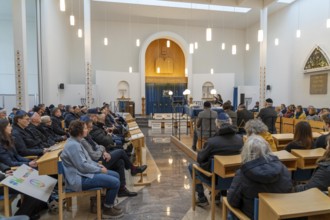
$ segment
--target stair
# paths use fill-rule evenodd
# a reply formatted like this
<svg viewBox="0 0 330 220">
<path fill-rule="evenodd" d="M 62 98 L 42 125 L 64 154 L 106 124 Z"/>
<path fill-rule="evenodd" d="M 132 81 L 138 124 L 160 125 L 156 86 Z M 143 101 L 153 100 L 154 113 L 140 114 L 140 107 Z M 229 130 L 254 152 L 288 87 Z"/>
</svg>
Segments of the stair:
<svg viewBox="0 0 330 220">
<path fill-rule="evenodd" d="M 136 122 L 139 126 L 140 127 L 148 127 L 148 124 L 149 116 L 141 115 L 135 115 L 135 118 Z"/>
</svg>

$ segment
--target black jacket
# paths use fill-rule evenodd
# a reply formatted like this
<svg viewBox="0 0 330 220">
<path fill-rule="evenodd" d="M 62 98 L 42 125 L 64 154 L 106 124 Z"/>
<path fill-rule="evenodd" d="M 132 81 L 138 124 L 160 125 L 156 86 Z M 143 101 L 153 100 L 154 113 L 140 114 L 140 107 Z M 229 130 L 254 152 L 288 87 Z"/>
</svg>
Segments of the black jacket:
<svg viewBox="0 0 330 220">
<path fill-rule="evenodd" d="M 93 125 L 93 129 L 90 132 L 90 136 L 91 134 L 92 138 L 97 144 L 102 145 L 108 149 L 109 149 L 114 146 L 114 143 L 110 134 L 109 136 L 108 134 L 103 128 L 104 124 L 100 123 L 98 123 Z"/>
<path fill-rule="evenodd" d="M 61 117 L 52 116 L 51 118 L 52 122 L 52 126 L 53 130 L 56 134 L 61 136 L 66 135 L 68 134 L 63 130 L 62 125 L 62 120 L 65 120 Z"/>
<path fill-rule="evenodd" d="M 40 144 L 39 140 L 36 140 L 33 136 L 28 130 L 22 128 L 15 124 L 14 123 L 12 134 L 14 141 L 15 146 L 17 151 L 19 155 L 23 156 L 27 156 L 34 155 L 39 156 L 43 154 L 43 149 L 41 145 L 38 144 Z"/>
<path fill-rule="evenodd" d="M 208 139 L 204 146 L 202 150 L 198 152 L 197 157 L 197 161 L 203 169 L 210 171 L 211 167 L 211 161 L 214 155 L 232 155 L 239 154 L 241 149 L 243 145 L 243 141 L 242 136 L 236 134 L 236 127 L 229 124 L 223 124 L 216 133 L 214 137 Z"/>
<path fill-rule="evenodd" d="M 42 148 L 46 148 L 50 146 L 52 145 L 48 143 L 48 140 L 46 136 L 43 132 L 39 124 L 39 126 L 33 125 L 35 124 L 30 123 L 26 129 L 26 130 L 30 132 L 35 140 L 38 141 L 38 146 L 39 144 Z"/>
<path fill-rule="evenodd" d="M 238 128 L 244 128 L 246 122 L 252 119 L 254 119 L 254 114 L 250 111 L 246 109 L 242 109 L 242 110 L 237 111 L 237 124 Z"/>
<path fill-rule="evenodd" d="M 227 194 L 229 204 L 234 207 L 238 208 L 250 218 L 253 219 L 254 215 L 253 211 L 254 209 L 254 199 L 258 198 L 258 194 L 263 192 L 268 193 L 287 193 L 291 192 L 292 188 L 292 184 L 289 172 L 279 159 L 275 156 L 269 156 L 271 157 L 267 160 L 263 157 L 250 161 L 242 165 L 240 169 L 237 171 L 229 190 Z"/>
<path fill-rule="evenodd" d="M 258 115 L 258 117 L 260 117 L 263 122 L 268 128 L 269 132 L 272 134 L 276 134 L 276 129 L 275 125 L 277 117 L 277 113 L 273 107 L 267 107 L 262 109 L 261 109 Z"/>
<path fill-rule="evenodd" d="M 307 190 L 311 188 L 317 188 L 321 190 L 322 191 L 327 191 L 329 186 L 330 186 L 330 161 L 324 161 L 318 163 L 318 166 L 314 172 L 312 178 L 306 183 L 308 184 L 298 185 L 295 187 L 295 191 L 303 191 Z"/>
<path fill-rule="evenodd" d="M 329 134 L 323 135 L 322 135 L 319 137 L 317 139 L 314 143 L 314 147 L 317 148 L 322 148 L 320 147 L 325 148 L 326 148 L 327 144 L 327 140 L 326 142 L 327 138 L 330 136 L 330 132 Z"/>
<path fill-rule="evenodd" d="M 0 163 L 2 163 L 10 167 L 20 166 L 23 164 L 29 165 L 27 164 L 31 161 L 30 160 L 20 156 L 17 152 L 15 148 L 16 147 L 10 147 L 8 148 L 3 145 L 0 144 Z"/>
<path fill-rule="evenodd" d="M 67 112 L 65 115 L 65 124 L 66 128 L 69 128 L 69 126 L 71 122 L 72 121 L 80 118 L 79 117 L 79 116 L 71 112 Z"/>
<path fill-rule="evenodd" d="M 42 133 L 46 136 L 47 140 L 47 141 L 51 146 L 57 143 L 58 142 L 60 142 L 64 140 L 64 138 L 63 138 L 59 135 L 58 135 L 53 131 L 51 126 L 49 127 L 43 124 L 40 125 L 40 130 L 42 130 Z"/>
</svg>

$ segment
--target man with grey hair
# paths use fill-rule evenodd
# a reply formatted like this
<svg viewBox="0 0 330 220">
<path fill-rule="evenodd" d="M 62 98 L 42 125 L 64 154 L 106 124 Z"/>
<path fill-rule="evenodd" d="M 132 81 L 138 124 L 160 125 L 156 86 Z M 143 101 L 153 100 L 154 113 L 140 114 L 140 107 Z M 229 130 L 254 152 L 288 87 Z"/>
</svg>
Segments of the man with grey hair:
<svg viewBox="0 0 330 220">
<path fill-rule="evenodd" d="M 218 129 L 214 137 L 209 138 L 205 144 L 202 150 L 198 152 L 197 157 L 197 161 L 200 167 L 207 171 L 211 171 L 211 163 L 213 159 L 214 155 L 235 155 L 240 154 L 240 151 L 243 145 L 243 141 L 242 136 L 236 134 L 236 127 L 232 125 L 230 117 L 225 113 L 220 113 L 216 121 L 216 125 Z M 197 205 L 203 207 L 208 205 L 208 201 L 204 194 L 204 189 L 202 184 L 196 184 L 196 191 L 198 195 Z M 200 181 L 211 181 L 202 174 L 197 172 L 195 177 L 202 180 Z M 192 175 L 192 163 L 187 167 Z M 215 200 L 219 202 L 220 196 Z"/>
<path fill-rule="evenodd" d="M 273 107 L 273 100 L 269 98 L 265 100 L 266 102 L 266 107 L 260 110 L 260 111 L 257 117 L 259 117 L 268 128 L 268 129 L 271 134 L 277 134 L 275 125 L 277 118 L 277 113 Z"/>
<path fill-rule="evenodd" d="M 7 114 L 6 109 L 0 107 L 0 119 L 7 119 Z"/>
</svg>

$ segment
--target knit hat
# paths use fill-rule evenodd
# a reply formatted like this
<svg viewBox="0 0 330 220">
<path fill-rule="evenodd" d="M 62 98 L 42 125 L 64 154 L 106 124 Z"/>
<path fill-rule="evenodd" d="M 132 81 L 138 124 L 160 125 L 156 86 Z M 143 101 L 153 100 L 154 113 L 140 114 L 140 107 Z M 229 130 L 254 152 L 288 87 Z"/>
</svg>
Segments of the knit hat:
<svg viewBox="0 0 330 220">
<path fill-rule="evenodd" d="M 222 112 L 218 114 L 218 118 L 216 118 L 220 121 L 225 122 L 229 121 L 230 118 L 227 113 L 222 113 Z"/>
<path fill-rule="evenodd" d="M 91 121 L 90 117 L 88 115 L 84 115 L 80 117 L 80 120 L 84 122 L 86 122 Z"/>
<path fill-rule="evenodd" d="M 270 98 L 269 98 L 265 100 L 267 103 L 273 103 L 273 100 Z"/>
<path fill-rule="evenodd" d="M 19 110 L 17 111 L 15 116 L 22 116 L 28 114 L 23 110 Z"/>
</svg>

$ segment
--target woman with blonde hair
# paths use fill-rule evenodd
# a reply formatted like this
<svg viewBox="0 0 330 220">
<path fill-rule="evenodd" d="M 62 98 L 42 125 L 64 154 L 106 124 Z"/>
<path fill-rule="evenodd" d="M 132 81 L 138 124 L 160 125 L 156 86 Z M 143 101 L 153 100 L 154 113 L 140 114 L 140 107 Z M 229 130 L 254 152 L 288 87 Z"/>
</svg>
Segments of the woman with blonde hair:
<svg viewBox="0 0 330 220">
<path fill-rule="evenodd" d="M 311 188 L 317 188 L 321 190 L 322 191 L 327 191 L 329 186 L 330 186 L 330 138 L 327 138 L 327 145 L 326 150 L 323 156 L 319 158 L 317 163 L 318 165 L 311 178 L 307 183 L 307 184 L 298 185 L 295 187 L 295 191 L 302 191 L 307 190 Z"/>
<path fill-rule="evenodd" d="M 258 197 L 258 193 L 264 192 L 273 193 L 289 193 L 292 189 L 292 184 L 290 175 L 287 169 L 277 157 L 273 155 L 269 147 L 269 144 L 261 137 L 257 135 L 253 135 L 248 138 L 243 147 L 241 154 L 242 160 L 242 167 L 237 171 L 229 190 L 227 194 L 228 201 L 231 206 L 238 208 L 250 218 L 254 220 L 254 199 Z"/>
<path fill-rule="evenodd" d="M 276 145 L 271 134 L 268 132 L 268 128 L 261 120 L 257 119 L 252 119 L 254 120 L 249 120 L 245 125 L 245 130 L 248 137 L 252 135 L 258 135 L 262 137 L 265 141 L 267 141 L 272 151 L 277 151 Z"/>
</svg>

